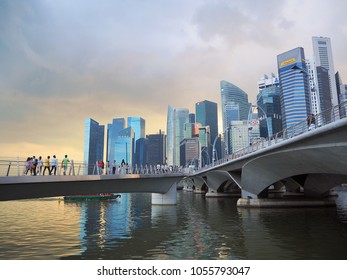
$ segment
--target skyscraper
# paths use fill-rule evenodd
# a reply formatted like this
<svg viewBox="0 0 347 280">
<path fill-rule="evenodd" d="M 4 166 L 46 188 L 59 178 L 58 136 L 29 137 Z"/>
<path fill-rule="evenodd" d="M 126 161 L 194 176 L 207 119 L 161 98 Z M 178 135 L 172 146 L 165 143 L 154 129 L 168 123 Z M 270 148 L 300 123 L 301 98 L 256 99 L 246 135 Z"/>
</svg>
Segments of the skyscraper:
<svg viewBox="0 0 347 280">
<path fill-rule="evenodd" d="M 277 56 L 278 69 L 280 84 L 280 92 L 282 119 L 283 130 L 297 123 L 305 120 L 310 112 L 310 103 L 309 80 L 305 60 L 304 49 L 300 47 L 294 49 L 281 54 Z"/>
<path fill-rule="evenodd" d="M 338 105 L 338 97 L 335 78 L 335 73 L 333 59 L 332 51 L 331 42 L 330 38 L 324 37 L 312 37 L 313 48 L 313 52 L 316 65 L 316 67 L 324 67 L 328 72 L 330 91 L 330 97 L 332 105 L 334 106 Z M 319 94 L 328 94 L 322 92 Z M 325 97 L 322 98 L 325 99 Z"/>
<path fill-rule="evenodd" d="M 229 137 L 230 135 L 228 132 L 232 121 L 247 120 L 250 110 L 251 105 L 248 101 L 248 95 L 242 90 L 233 84 L 223 80 L 220 82 L 222 107 L 223 132 L 224 136 L 224 141 L 226 145 L 225 150 L 226 153 L 229 153 L 231 150 L 229 146 L 230 141 Z"/>
<path fill-rule="evenodd" d="M 84 142 L 84 161 L 88 166 L 87 170 L 84 171 L 88 174 L 92 174 L 97 161 L 103 160 L 104 152 L 104 135 L 105 127 L 94 120 L 90 118 L 85 119 Z"/>
<path fill-rule="evenodd" d="M 184 124 L 189 122 L 189 113 L 188 109 L 182 108 L 175 108 L 171 106 L 168 106 L 167 125 L 167 164 L 169 165 L 180 166 L 180 143 L 184 138 Z"/>
<path fill-rule="evenodd" d="M 148 165 L 152 165 L 156 166 L 158 164 L 162 165 L 166 164 L 166 135 L 160 130 L 158 134 L 151 134 L 146 136 L 146 162 Z"/>
<path fill-rule="evenodd" d="M 133 154 L 134 136 L 134 132 L 132 128 L 131 127 L 127 127 L 119 132 L 116 138 L 114 145 L 114 159 L 116 160 L 117 164 L 122 164 L 120 163 L 124 160 L 126 164 L 127 163 L 131 165 L 133 161 Z"/>
<path fill-rule="evenodd" d="M 212 101 L 203 100 L 205 101 L 198 102 L 195 104 L 196 116 L 196 122 L 201 123 L 203 127 L 204 126 L 209 126 L 210 128 L 210 140 L 212 144 L 215 138 L 218 134 L 218 120 L 217 107 L 217 103 L 211 102 Z"/>
<path fill-rule="evenodd" d="M 205 100 L 204 101 L 198 102 L 197 102 L 195 106 L 196 114 L 196 119 L 197 123 L 201 123 L 203 127 L 204 126 L 209 126 L 210 128 L 210 141 L 211 145 L 207 148 L 210 156 L 212 161 L 213 154 L 212 147 L 215 142 L 215 148 L 217 153 L 216 157 L 219 158 L 221 157 L 221 151 L 220 138 L 218 142 L 217 135 L 218 137 L 218 118 L 217 103 Z"/>
<path fill-rule="evenodd" d="M 257 96 L 258 118 L 259 119 L 260 135 L 262 137 L 268 137 L 282 130 L 282 117 L 281 112 L 280 93 L 279 80 L 273 73 L 270 78 L 266 75 L 258 81 L 258 86 L 259 92 Z"/>
<path fill-rule="evenodd" d="M 230 121 L 239 120 L 247 120 L 249 112 L 250 106 L 248 99 L 248 95 L 242 90 L 236 86 L 229 82 L 223 80 L 220 82 L 221 94 L 222 108 L 223 130 L 224 132 L 230 125 Z"/>
<path fill-rule="evenodd" d="M 143 159 L 144 161 L 144 144 L 143 139 L 145 139 L 145 121 L 143 118 L 139 117 L 128 117 L 127 122 L 127 127 L 131 127 L 133 129 L 134 133 L 134 143 L 133 148 L 134 146 L 134 152 L 133 150 L 134 155 L 132 164 L 144 165 L 142 164 L 144 164 Z"/>
<path fill-rule="evenodd" d="M 115 160 L 115 156 L 114 154 L 115 150 L 115 146 L 114 146 L 119 133 L 121 131 L 125 128 L 125 119 L 123 118 L 115 118 L 114 120 L 113 118 L 112 124 L 108 124 L 107 129 L 107 153 L 106 151 L 107 159 L 111 162 L 113 162 Z"/>
</svg>

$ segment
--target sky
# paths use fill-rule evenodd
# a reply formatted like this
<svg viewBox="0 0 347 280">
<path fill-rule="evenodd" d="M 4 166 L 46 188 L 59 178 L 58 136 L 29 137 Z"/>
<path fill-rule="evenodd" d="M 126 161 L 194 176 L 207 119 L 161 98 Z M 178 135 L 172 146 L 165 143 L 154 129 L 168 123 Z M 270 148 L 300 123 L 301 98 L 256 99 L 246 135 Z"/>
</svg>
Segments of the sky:
<svg viewBox="0 0 347 280">
<path fill-rule="evenodd" d="M 167 110 L 169 105 L 179 108 L 188 108 L 191 113 L 195 113 L 195 103 L 204 100 L 217 102 L 220 117 L 220 80 L 226 80 L 241 88 L 248 94 L 250 102 L 254 102 L 257 94 L 257 81 L 265 74 L 277 73 L 277 55 L 297 47 L 303 47 L 307 58 L 312 57 L 312 36 L 322 36 L 331 38 L 335 70 L 340 72 L 343 82 L 347 84 L 347 19 L 345 15 L 347 1 L 343 0 L 242 0 L 58 0 L 0 0 L 0 158 L 57 155 L 61 160 L 65 154 L 76 161 L 83 160 L 84 128 L 84 118 L 92 118 L 106 127 L 115 118 L 138 116 L 146 120 L 146 134 L 156 133 L 160 130 L 166 132 Z"/>
</svg>

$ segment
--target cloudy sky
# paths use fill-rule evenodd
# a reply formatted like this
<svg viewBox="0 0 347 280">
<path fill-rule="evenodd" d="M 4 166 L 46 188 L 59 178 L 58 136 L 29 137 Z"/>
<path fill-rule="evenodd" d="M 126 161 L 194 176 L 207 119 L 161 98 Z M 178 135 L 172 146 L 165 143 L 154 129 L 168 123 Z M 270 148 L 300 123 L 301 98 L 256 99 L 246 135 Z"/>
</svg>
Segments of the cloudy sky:
<svg viewBox="0 0 347 280">
<path fill-rule="evenodd" d="M 140 116 L 146 120 L 146 134 L 155 133 L 160 129 L 166 131 L 167 105 L 188 108 L 191 112 L 195 112 L 195 102 L 205 100 L 217 102 L 220 110 L 220 80 L 226 80 L 235 84 L 248 93 L 250 101 L 254 101 L 257 91 L 257 81 L 264 74 L 277 73 L 276 62 L 278 54 L 297 47 L 304 47 L 306 57 L 312 56 L 312 36 L 330 37 L 332 42 L 335 70 L 341 73 L 343 80 L 347 84 L 347 16 L 347 0 L 261 0 L 58 0 L 0 0 L 0 158 L 33 155 L 57 155 L 59 159 L 66 153 L 76 160 L 83 160 L 84 119 L 89 117 L 106 126 L 113 118 L 133 116 Z"/>
</svg>

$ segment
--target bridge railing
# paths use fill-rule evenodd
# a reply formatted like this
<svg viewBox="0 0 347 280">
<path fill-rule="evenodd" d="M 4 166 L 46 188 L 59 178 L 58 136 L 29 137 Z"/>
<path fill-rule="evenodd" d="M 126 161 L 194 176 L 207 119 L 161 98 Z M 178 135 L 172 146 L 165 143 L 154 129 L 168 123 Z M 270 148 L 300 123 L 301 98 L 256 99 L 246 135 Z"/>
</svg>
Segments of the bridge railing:
<svg viewBox="0 0 347 280">
<path fill-rule="evenodd" d="M 319 114 L 313 116 L 314 121 L 306 119 L 273 135 L 268 138 L 264 138 L 257 141 L 246 147 L 235 152 L 234 153 L 201 168 L 199 171 L 223 164 L 227 162 L 244 156 L 286 140 L 291 139 L 309 131 L 315 129 L 319 128 L 347 117 L 347 101 L 345 101 L 340 104 L 326 110 Z"/>
<path fill-rule="evenodd" d="M 69 164 L 67 166 L 66 171 L 61 164 L 57 165 L 55 175 L 58 176 L 93 175 L 112 175 L 135 174 L 169 174 L 184 173 L 184 169 L 175 166 L 159 165 L 145 165 L 141 166 L 135 165 L 118 165 L 114 167 L 105 165 L 100 171 L 97 163 L 90 165 L 84 162 L 70 160 Z M 49 170 L 47 169 L 43 175 L 44 167 L 37 165 L 36 168 L 28 165 L 26 160 L 18 157 L 19 158 L 10 158 L 0 159 L 0 176 L 40 176 L 54 174 L 51 165 Z"/>
</svg>

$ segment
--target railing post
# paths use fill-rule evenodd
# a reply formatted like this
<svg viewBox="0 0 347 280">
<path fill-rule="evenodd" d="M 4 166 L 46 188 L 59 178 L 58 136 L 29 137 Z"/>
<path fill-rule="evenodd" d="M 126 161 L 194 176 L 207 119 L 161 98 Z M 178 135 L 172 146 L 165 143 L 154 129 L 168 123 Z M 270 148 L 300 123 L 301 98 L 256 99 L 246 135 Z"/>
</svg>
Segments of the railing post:
<svg viewBox="0 0 347 280">
<path fill-rule="evenodd" d="M 10 161 L 8 167 L 7 171 L 7 175 L 5 176 L 9 176 L 11 166 L 11 162 Z"/>
<path fill-rule="evenodd" d="M 21 175 L 20 170 L 19 161 L 19 157 L 17 157 L 17 175 L 20 176 Z"/>
</svg>

